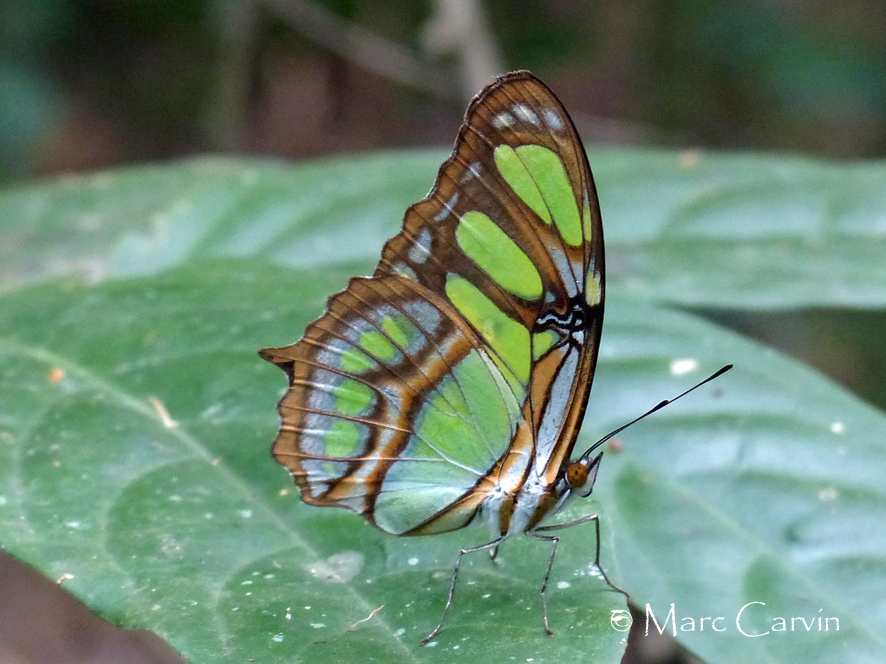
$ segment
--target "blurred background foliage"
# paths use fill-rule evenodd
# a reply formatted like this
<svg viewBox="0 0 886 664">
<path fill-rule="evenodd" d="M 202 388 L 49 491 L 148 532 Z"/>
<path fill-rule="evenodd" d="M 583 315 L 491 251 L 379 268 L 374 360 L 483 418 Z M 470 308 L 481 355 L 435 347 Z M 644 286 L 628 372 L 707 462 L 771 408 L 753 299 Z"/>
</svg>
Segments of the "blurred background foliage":
<svg viewBox="0 0 886 664">
<path fill-rule="evenodd" d="M 879 0 L 410 0 L 4 0 L 0 5 L 0 186 L 76 171 L 211 153 L 262 155 L 293 159 L 377 149 L 450 145 L 467 99 L 499 72 L 529 68 L 555 89 L 573 115 L 586 143 L 788 152 L 838 159 L 877 158 L 886 154 L 886 3 Z M 779 312 L 702 312 L 811 363 L 871 402 L 886 408 L 886 348 L 883 344 L 884 312 L 817 309 Z"/>
<path fill-rule="evenodd" d="M 296 158 L 366 149 L 449 144 L 466 99 L 500 71 L 528 67 L 550 83 L 575 115 L 587 142 L 797 151 L 832 157 L 873 157 L 886 152 L 886 4 L 878 0 L 662 0 L 463 0 L 362 2 L 339 0 L 4 0 L 0 9 L 0 175 L 5 180 L 198 153 L 232 151 Z"/>
</svg>

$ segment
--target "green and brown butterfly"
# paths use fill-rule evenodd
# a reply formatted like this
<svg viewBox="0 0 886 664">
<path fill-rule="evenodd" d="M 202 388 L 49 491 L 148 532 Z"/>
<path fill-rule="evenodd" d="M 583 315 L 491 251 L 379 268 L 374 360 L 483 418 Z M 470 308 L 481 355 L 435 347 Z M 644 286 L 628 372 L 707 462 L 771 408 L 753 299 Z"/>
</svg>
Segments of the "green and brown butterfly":
<svg viewBox="0 0 886 664">
<path fill-rule="evenodd" d="M 591 389 L 603 321 L 605 282 L 603 231 L 593 179 L 581 141 L 563 105 L 541 81 L 526 71 L 505 75 L 483 90 L 470 104 L 450 158 L 443 163 L 429 196 L 407 209 L 402 230 L 386 244 L 373 277 L 352 279 L 345 290 L 330 297 L 326 313 L 308 326 L 303 338 L 291 346 L 263 349 L 260 355 L 285 370 L 291 385 L 279 404 L 282 426 L 272 448 L 275 459 L 290 470 L 306 503 L 351 509 L 385 532 L 401 536 L 430 535 L 459 529 L 480 520 L 492 529 L 491 541 L 459 552 L 444 615 L 451 605 L 462 554 L 487 549 L 494 554 L 502 540 L 519 532 L 552 543 L 552 553 L 542 589 L 544 629 L 550 632 L 543 596 L 559 539 L 549 531 L 593 520 L 597 531 L 596 564 L 599 569 L 599 520 L 595 513 L 565 524 L 544 524 L 571 496 L 591 494 L 602 456 L 595 445 L 574 460 L 572 454 Z M 437 635 L 443 620 L 423 643 Z M 605 576 L 610 587 L 626 595 Z"/>
</svg>

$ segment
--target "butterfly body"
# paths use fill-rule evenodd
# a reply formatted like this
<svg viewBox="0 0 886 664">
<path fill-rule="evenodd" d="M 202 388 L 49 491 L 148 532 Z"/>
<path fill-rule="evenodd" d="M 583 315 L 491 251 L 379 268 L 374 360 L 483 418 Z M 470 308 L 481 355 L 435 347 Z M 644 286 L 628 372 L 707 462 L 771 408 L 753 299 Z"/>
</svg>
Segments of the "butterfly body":
<svg viewBox="0 0 886 664">
<path fill-rule="evenodd" d="M 529 72 L 516 72 L 500 78 L 471 101 L 451 157 L 442 165 L 430 195 L 406 210 L 402 231 L 385 244 L 373 277 L 352 279 L 345 290 L 329 298 L 326 314 L 311 324 L 297 344 L 260 351 L 263 357 L 284 369 L 291 385 L 279 405 L 283 423 L 273 447 L 274 457 L 291 471 L 306 503 L 352 509 L 386 532 L 398 535 L 429 535 L 460 529 L 477 520 L 488 522 L 494 539 L 478 548 L 495 548 L 507 536 L 521 532 L 557 543 L 542 523 L 575 494 L 590 494 L 602 455 L 570 459 L 590 392 L 602 327 L 605 280 L 602 226 L 593 181 L 581 141 L 565 109 L 549 89 Z"/>
</svg>

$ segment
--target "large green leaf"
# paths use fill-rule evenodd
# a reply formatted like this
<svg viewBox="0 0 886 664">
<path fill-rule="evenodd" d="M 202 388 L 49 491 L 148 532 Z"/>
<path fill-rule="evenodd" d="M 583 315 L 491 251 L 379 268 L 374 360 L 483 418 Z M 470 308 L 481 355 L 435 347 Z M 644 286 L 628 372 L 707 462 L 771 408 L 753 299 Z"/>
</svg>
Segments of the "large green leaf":
<svg viewBox="0 0 886 664">
<path fill-rule="evenodd" d="M 715 307 L 786 308 L 814 305 L 882 307 L 886 304 L 886 164 L 878 163 L 842 164 L 787 157 L 595 149 L 589 153 L 599 189 L 607 236 L 610 281 L 619 282 L 639 296 L 672 303 Z M 106 173 L 13 190 L 0 196 L 5 221 L 0 244 L 0 278 L 8 283 L 29 277 L 78 272 L 97 277 L 153 273 L 199 257 L 257 256 L 302 269 L 356 262 L 368 271 L 378 258 L 381 243 L 398 230 L 405 207 L 425 195 L 446 152 L 400 153 L 331 160 L 292 167 L 281 163 L 208 160 Z"/>
<path fill-rule="evenodd" d="M 674 604 L 678 638 L 709 662 L 881 662 L 886 642 L 879 625 L 886 614 L 886 538 L 881 524 L 886 516 L 886 491 L 882 480 L 886 464 L 886 416 L 805 367 L 738 337 L 669 312 L 649 312 L 638 306 L 625 314 L 623 301 L 613 292 L 604 331 L 603 355 L 588 419 L 604 430 L 634 414 L 639 403 L 649 404 L 674 391 L 673 381 L 661 367 L 671 357 L 675 371 L 689 358 L 709 369 L 728 359 L 737 366 L 703 395 L 694 395 L 624 432 L 623 451 L 606 459 L 596 494 L 613 520 L 617 561 L 640 608 L 648 606 L 661 624 Z M 740 631 L 736 622 L 741 608 L 752 602 L 740 620 L 745 634 L 769 634 L 753 639 Z M 723 632 L 712 631 L 710 619 L 721 616 Z M 786 619 L 787 633 L 772 622 L 779 617 Z"/>
<path fill-rule="evenodd" d="M 480 554 L 467 561 L 454 611 L 436 646 L 420 650 L 419 641 L 438 621 L 458 548 L 487 540 L 484 529 L 431 538 L 397 539 L 375 530 L 356 515 L 302 505 L 287 473 L 269 458 L 269 445 L 278 423 L 274 405 L 284 383 L 283 373 L 256 357 L 256 347 L 294 336 L 320 309 L 335 281 L 325 276 L 232 264 L 183 268 L 148 278 L 115 281 L 88 288 L 52 283 L 2 297 L 3 322 L 0 332 L 0 384 L 5 395 L 0 466 L 0 530 L 4 547 L 56 579 L 71 575 L 65 586 L 104 615 L 128 625 L 155 629 L 194 662 L 291 661 L 443 661 L 459 650 L 468 662 L 494 653 L 554 662 L 583 653 L 599 661 L 618 661 L 625 636 L 609 629 L 609 609 L 625 607 L 623 597 L 604 591 L 601 580 L 585 578 L 589 563 L 588 530 L 562 549 L 553 579 L 550 619 L 560 638 L 548 640 L 542 630 L 538 592 L 550 548 L 528 538 L 504 548 L 499 565 Z M 383 605 L 376 617 L 360 623 Z"/>
<path fill-rule="evenodd" d="M 625 604 L 591 573 L 593 528 L 565 531 L 550 591 L 550 615 L 557 639 L 542 636 L 537 591 L 549 549 L 526 537 L 507 542 L 497 566 L 480 554 L 468 561 L 450 621 L 434 648 L 419 649 L 417 642 L 437 622 L 457 548 L 485 540 L 483 530 L 405 540 L 381 534 L 350 513 L 300 504 L 290 480 L 267 454 L 277 423 L 273 405 L 285 382 L 279 371 L 255 357 L 256 347 L 293 340 L 342 280 L 321 274 L 293 272 L 253 262 L 201 263 L 156 275 L 85 287 L 60 281 L 7 293 L 0 302 L 0 377 L 4 398 L 0 452 L 0 529 L 3 546 L 55 578 L 74 575 L 65 585 L 106 617 L 158 631 L 193 661 L 433 661 L 451 657 L 456 647 L 465 660 L 506 659 L 618 661 L 622 635 L 609 627 L 609 612 Z M 727 616 L 728 633 L 678 634 L 712 662 L 775 661 L 864 662 L 886 649 L 879 625 L 886 572 L 882 531 L 885 418 L 802 367 L 691 317 L 631 304 L 616 291 L 610 301 L 597 383 L 581 445 L 728 360 L 739 366 L 710 387 L 622 434 L 622 452 L 607 453 L 593 501 L 574 504 L 567 517 L 602 509 L 606 567 L 642 607 L 648 601 L 660 619 L 674 601 L 680 616 Z M 747 601 L 766 601 L 765 614 L 838 617 L 841 631 L 784 634 L 752 640 L 736 634 L 729 620 Z M 689 359 L 699 362 L 700 369 L 679 375 Z"/>
<path fill-rule="evenodd" d="M 550 617 L 557 639 L 543 638 L 537 591 L 549 553 L 544 544 L 521 537 L 505 544 L 498 565 L 479 554 L 467 560 L 450 621 L 432 649 L 416 645 L 439 618 L 457 549 L 486 539 L 483 530 L 406 541 L 381 534 L 348 512 L 307 507 L 267 451 L 278 423 L 273 406 L 285 383 L 279 371 L 255 357 L 257 347 L 292 342 L 354 270 L 371 270 L 385 238 L 397 230 L 404 205 L 424 195 L 439 156 L 398 156 L 334 161 L 303 166 L 206 161 L 80 178 L 0 194 L 4 290 L 0 300 L 0 545 L 58 579 L 106 618 L 158 631 L 194 661 L 434 661 L 458 653 L 468 661 L 481 659 L 617 661 L 624 637 L 609 626 L 609 613 L 625 604 L 591 573 L 593 527 L 565 531 L 549 593 Z M 695 319 L 642 304 L 636 293 L 684 302 L 738 303 L 767 297 L 766 303 L 794 307 L 813 295 L 834 303 L 877 304 L 876 294 L 883 262 L 866 265 L 843 245 L 812 281 L 795 270 L 738 276 L 726 260 L 716 278 L 695 257 L 718 247 L 739 257 L 762 256 L 757 239 L 730 236 L 729 213 L 693 219 L 690 232 L 675 231 L 667 210 L 690 209 L 701 193 L 783 171 L 788 181 L 814 172 L 834 192 L 863 191 L 859 209 L 874 210 L 878 166 L 837 166 L 746 157 L 606 152 L 593 157 L 605 214 L 612 280 L 599 370 L 581 446 L 728 361 L 738 369 L 620 436 L 623 451 L 607 453 L 594 497 L 571 507 L 565 518 L 597 509 L 603 514 L 604 567 L 661 621 L 674 602 L 679 638 L 711 662 L 862 662 L 882 660 L 886 546 L 883 537 L 886 419 L 801 366 Z M 736 632 L 733 617 L 750 601 L 745 629 L 769 626 L 760 616 L 839 618 L 840 632 L 796 629 L 753 639 Z M 683 617 L 726 617 L 724 633 L 679 631 Z M 875 250 L 876 217 L 858 213 L 833 237 L 867 233 Z M 644 170 L 663 182 L 659 208 L 641 195 Z M 658 265 L 653 254 L 683 236 L 687 253 Z M 804 251 L 822 238 L 797 223 L 792 237 Z M 733 203 L 744 209 L 758 205 L 751 187 Z"/>
</svg>

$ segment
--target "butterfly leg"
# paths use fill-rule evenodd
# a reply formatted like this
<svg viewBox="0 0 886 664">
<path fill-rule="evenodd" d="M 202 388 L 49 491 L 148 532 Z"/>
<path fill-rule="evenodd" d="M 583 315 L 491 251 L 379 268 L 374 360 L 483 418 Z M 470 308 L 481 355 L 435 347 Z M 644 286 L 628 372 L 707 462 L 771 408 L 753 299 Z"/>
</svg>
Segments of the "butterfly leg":
<svg viewBox="0 0 886 664">
<path fill-rule="evenodd" d="M 539 534 L 534 531 L 527 531 L 527 534 L 537 539 L 553 543 L 551 554 L 541 589 L 541 593 L 543 613 L 543 623 L 545 631 L 548 636 L 553 637 L 554 633 L 550 630 L 548 621 L 546 599 L 546 590 L 553 565 L 559 541 L 559 537 L 550 535 Z"/>
<path fill-rule="evenodd" d="M 423 646 L 425 645 L 438 635 L 442 628 L 447 615 L 453 601 L 455 589 L 457 581 L 461 559 L 466 554 L 488 549 L 497 550 L 498 545 L 504 540 L 505 536 L 504 534 L 492 541 L 485 544 L 470 548 L 460 550 L 455 565 L 448 596 L 440 622 L 436 628 L 419 643 Z"/>
<path fill-rule="evenodd" d="M 534 533 L 564 529 L 593 521 L 595 525 L 596 540 L 595 557 L 594 564 L 610 588 L 624 595 L 626 599 L 630 599 L 630 595 L 623 589 L 613 583 L 609 578 L 600 564 L 601 546 L 601 539 L 600 520 L 598 514 L 592 514 L 565 523 L 548 525 L 535 528 L 530 534 Z"/>
</svg>

